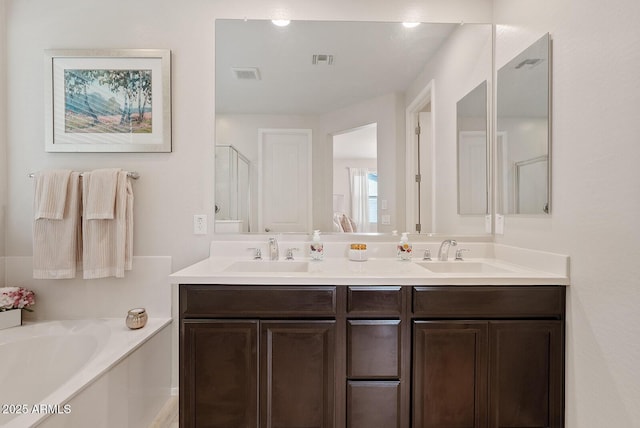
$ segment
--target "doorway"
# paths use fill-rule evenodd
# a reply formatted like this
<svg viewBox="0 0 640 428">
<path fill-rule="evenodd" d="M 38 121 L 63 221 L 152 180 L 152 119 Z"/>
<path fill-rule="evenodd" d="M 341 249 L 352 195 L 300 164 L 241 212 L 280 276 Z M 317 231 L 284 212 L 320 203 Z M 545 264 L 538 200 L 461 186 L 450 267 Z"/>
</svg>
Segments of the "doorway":
<svg viewBox="0 0 640 428">
<path fill-rule="evenodd" d="M 258 230 L 262 232 L 309 232 L 311 228 L 311 153 L 312 133 L 310 129 L 259 129 L 259 156 Z"/>
<path fill-rule="evenodd" d="M 332 135 L 333 153 L 333 230 L 337 232 L 351 232 L 372 233 L 378 231 L 378 184 L 377 161 L 377 123 L 366 125 L 351 129 Z"/>
<path fill-rule="evenodd" d="M 434 143 L 434 114 L 432 106 L 434 102 L 433 81 L 430 81 L 406 109 L 406 186 L 407 190 L 406 197 L 406 231 L 412 233 L 427 233 L 436 232 L 435 221 L 436 217 L 435 210 L 435 182 Z"/>
</svg>

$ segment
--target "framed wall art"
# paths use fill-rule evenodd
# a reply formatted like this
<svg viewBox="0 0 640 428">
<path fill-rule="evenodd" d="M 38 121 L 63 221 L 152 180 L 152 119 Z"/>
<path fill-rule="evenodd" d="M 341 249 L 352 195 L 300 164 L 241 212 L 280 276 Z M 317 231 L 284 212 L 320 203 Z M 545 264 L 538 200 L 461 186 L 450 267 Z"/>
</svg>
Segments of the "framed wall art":
<svg viewBox="0 0 640 428">
<path fill-rule="evenodd" d="M 119 50 L 45 50 L 45 149 L 49 152 L 171 152 L 171 70 L 169 50 L 140 49 L 123 49 Z"/>
</svg>

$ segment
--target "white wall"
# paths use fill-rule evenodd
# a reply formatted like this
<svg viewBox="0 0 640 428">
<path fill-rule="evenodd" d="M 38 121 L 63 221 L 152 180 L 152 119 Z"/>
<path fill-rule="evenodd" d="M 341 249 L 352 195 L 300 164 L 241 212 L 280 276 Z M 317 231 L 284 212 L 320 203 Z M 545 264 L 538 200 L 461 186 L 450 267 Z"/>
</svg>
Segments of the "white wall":
<svg viewBox="0 0 640 428">
<path fill-rule="evenodd" d="M 490 26 L 462 25 L 452 34 L 404 96 L 408 107 L 428 83 L 433 82 L 432 108 L 434 112 L 434 135 L 433 141 L 437 163 L 433 174 L 435 183 L 434 194 L 436 208 L 435 215 L 435 232 L 449 234 L 484 234 L 484 216 L 461 216 L 457 214 L 457 150 L 456 103 L 484 80 L 492 81 L 492 32 Z"/>
<path fill-rule="evenodd" d="M 598 0 L 494 0 L 495 21 L 498 25 L 496 42 L 497 68 L 502 65 L 545 33 L 550 31 L 553 41 L 552 212 L 549 217 L 506 217 L 504 236 L 496 238 L 501 243 L 554 251 L 570 255 L 572 283 L 568 290 L 568 321 L 566 335 L 566 418 L 568 428 L 635 427 L 640 426 L 640 292 L 640 244 L 640 228 L 638 220 L 640 211 L 640 156 L 638 108 L 640 104 L 640 26 L 640 3 L 636 0 L 614 0 L 605 2 Z"/>
</svg>

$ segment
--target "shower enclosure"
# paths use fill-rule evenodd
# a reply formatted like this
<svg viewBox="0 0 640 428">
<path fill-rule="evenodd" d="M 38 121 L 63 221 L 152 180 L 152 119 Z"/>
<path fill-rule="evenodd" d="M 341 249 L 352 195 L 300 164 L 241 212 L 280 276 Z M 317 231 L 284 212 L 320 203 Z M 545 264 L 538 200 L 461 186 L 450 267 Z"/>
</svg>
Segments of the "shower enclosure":
<svg viewBox="0 0 640 428">
<path fill-rule="evenodd" d="M 231 233 L 250 232 L 250 161 L 231 145 L 218 145 L 215 150 L 215 229 L 216 233 Z"/>
</svg>

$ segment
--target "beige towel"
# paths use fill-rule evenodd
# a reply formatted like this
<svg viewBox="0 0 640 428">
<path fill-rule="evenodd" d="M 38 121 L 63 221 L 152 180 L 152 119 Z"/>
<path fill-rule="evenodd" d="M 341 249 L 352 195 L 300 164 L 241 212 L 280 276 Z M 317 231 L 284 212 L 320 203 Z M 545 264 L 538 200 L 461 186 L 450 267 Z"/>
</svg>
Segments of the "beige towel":
<svg viewBox="0 0 640 428">
<path fill-rule="evenodd" d="M 63 216 L 67 194 L 69 178 L 71 174 L 71 170 L 48 170 L 36 174 L 35 181 L 34 204 L 34 219 L 51 219 L 62 220 Z"/>
<path fill-rule="evenodd" d="M 126 171 L 118 171 L 116 185 L 114 219 L 88 219 L 85 214 L 82 219 L 83 271 L 83 279 L 89 279 L 114 276 L 118 278 L 124 277 L 124 271 L 132 269 L 133 221 L 133 196 L 132 187 Z M 93 173 L 84 173 L 83 178 L 83 203 L 89 199 Z"/>
<path fill-rule="evenodd" d="M 80 225 L 80 174 L 76 172 L 70 172 L 67 187 L 62 219 L 36 218 L 33 223 L 33 277 L 37 279 L 66 279 L 75 277 L 79 253 Z M 34 199 L 34 205 L 39 196 L 37 190 Z M 36 190 L 38 185 L 36 179 Z"/>
<path fill-rule="evenodd" d="M 100 169 L 90 172 L 91 179 L 84 181 L 83 186 L 88 189 L 87 198 L 83 200 L 84 204 L 84 216 L 88 219 L 114 219 L 115 209 L 116 191 L 120 169 Z"/>
</svg>

